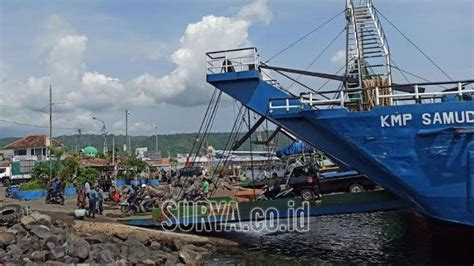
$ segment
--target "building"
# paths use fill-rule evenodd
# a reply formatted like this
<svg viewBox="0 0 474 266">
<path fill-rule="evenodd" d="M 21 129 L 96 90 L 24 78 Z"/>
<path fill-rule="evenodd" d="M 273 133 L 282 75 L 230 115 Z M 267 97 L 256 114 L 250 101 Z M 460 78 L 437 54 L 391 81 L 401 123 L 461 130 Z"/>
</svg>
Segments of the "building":
<svg viewBox="0 0 474 266">
<path fill-rule="evenodd" d="M 96 170 L 101 174 L 108 173 L 108 174 L 112 174 L 115 168 L 115 167 L 109 160 L 105 159 L 97 158 L 96 157 L 84 156 L 81 161 L 81 165 L 86 168 L 92 168 Z"/>
<path fill-rule="evenodd" d="M 32 158 L 36 157 L 37 160 L 43 160 L 47 159 L 48 153 L 48 148 L 50 145 L 50 139 L 45 135 L 31 135 L 18 140 L 4 146 L 4 150 L 10 150 L 14 157 L 23 157 L 27 158 L 28 157 Z M 53 139 L 52 144 L 53 147 L 63 147 L 64 145 L 58 141 Z"/>
<path fill-rule="evenodd" d="M 268 177 L 269 173 L 276 172 L 280 175 L 283 175 L 285 170 L 285 163 L 279 158 L 275 156 L 275 153 L 267 151 L 230 151 L 216 150 L 213 157 L 203 156 L 191 156 L 188 154 L 177 154 L 177 161 L 178 167 L 183 167 L 192 160 L 193 162 L 193 166 L 201 166 L 208 169 L 211 167 L 220 167 L 225 164 L 232 175 L 255 176 L 258 178 Z"/>
<path fill-rule="evenodd" d="M 148 147 L 140 147 L 135 149 L 135 154 L 136 158 L 143 159 L 141 160 L 148 159 L 157 159 L 161 158 L 161 151 L 153 149 L 149 149 Z"/>
<path fill-rule="evenodd" d="M 170 170 L 171 168 L 171 159 L 169 158 L 161 158 L 157 159 L 148 159 L 144 161 L 149 165 L 150 170 L 157 171 L 162 169 L 166 171 Z"/>
</svg>

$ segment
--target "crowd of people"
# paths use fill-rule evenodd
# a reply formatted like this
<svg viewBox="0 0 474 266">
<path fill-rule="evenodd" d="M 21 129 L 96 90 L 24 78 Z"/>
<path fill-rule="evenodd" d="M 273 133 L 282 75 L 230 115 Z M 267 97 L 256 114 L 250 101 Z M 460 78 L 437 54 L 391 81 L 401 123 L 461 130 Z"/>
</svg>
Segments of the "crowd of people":
<svg viewBox="0 0 474 266">
<path fill-rule="evenodd" d="M 87 209 L 86 216 L 94 218 L 96 214 L 102 215 L 104 208 L 103 208 L 106 197 L 107 192 L 109 196 L 109 199 L 115 202 L 120 202 L 120 191 L 110 176 L 101 176 L 97 185 L 93 187 L 90 181 L 85 181 L 82 186 L 77 188 L 77 207 L 81 209 Z"/>
<path fill-rule="evenodd" d="M 150 210 L 150 206 L 155 206 L 159 203 L 168 200 L 173 200 L 178 201 L 183 200 L 192 201 L 203 200 L 209 197 L 211 192 L 214 187 L 205 175 L 198 176 L 194 175 L 189 177 L 180 177 L 170 172 L 160 173 L 161 186 L 153 187 L 145 184 L 139 185 L 135 181 L 130 185 L 122 187 L 121 188 L 116 185 L 111 175 L 107 174 L 100 176 L 98 180 L 94 183 L 87 181 L 81 184 L 75 184 L 77 192 L 77 200 L 76 204 L 79 209 L 85 209 L 87 217 L 95 218 L 96 215 L 103 215 L 104 203 L 106 200 L 118 204 L 123 199 L 138 206 L 138 212 L 146 212 Z M 46 203 L 56 203 L 50 200 L 60 194 L 64 200 L 65 182 L 59 178 L 53 178 L 48 184 Z M 63 199 L 62 204 L 65 204 Z"/>
</svg>

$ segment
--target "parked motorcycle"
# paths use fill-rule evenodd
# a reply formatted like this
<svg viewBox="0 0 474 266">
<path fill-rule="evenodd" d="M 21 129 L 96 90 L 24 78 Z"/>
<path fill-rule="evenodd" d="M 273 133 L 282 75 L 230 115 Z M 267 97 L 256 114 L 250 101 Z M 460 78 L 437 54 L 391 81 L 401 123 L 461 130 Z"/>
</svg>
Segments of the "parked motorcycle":
<svg viewBox="0 0 474 266">
<path fill-rule="evenodd" d="M 120 210 L 124 213 L 135 213 L 139 211 L 139 205 L 137 200 L 136 199 L 136 195 L 132 195 L 134 194 L 130 195 L 127 195 L 124 201 L 120 203 Z"/>
<path fill-rule="evenodd" d="M 275 197 L 271 198 L 268 196 L 270 190 L 268 186 L 267 185 L 262 188 L 262 192 L 260 194 L 256 199 L 256 201 L 263 201 L 273 199 L 292 198 L 296 197 L 295 196 L 295 194 L 293 192 L 293 188 L 289 187 L 286 188 L 280 191 Z"/>
<path fill-rule="evenodd" d="M 64 205 L 65 201 L 64 193 L 61 191 L 48 191 L 48 193 L 46 197 L 46 204 L 59 204 Z"/>
</svg>

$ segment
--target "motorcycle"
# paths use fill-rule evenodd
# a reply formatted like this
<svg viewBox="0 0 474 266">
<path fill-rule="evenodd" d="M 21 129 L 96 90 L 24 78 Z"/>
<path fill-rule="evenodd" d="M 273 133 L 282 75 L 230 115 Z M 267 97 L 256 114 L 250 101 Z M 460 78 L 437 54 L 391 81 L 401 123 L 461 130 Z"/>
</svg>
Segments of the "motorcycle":
<svg viewBox="0 0 474 266">
<path fill-rule="evenodd" d="M 64 193 L 61 191 L 53 191 L 49 190 L 46 199 L 46 204 L 59 204 L 64 205 L 65 201 Z"/>
<path fill-rule="evenodd" d="M 276 196 L 272 198 L 268 195 L 270 190 L 268 186 L 266 186 L 268 185 L 264 186 L 260 194 L 256 199 L 256 201 L 263 201 L 273 199 L 292 198 L 296 197 L 295 196 L 295 194 L 293 192 L 293 188 L 289 187 L 286 188 L 280 191 Z"/>
<path fill-rule="evenodd" d="M 127 195 L 124 201 L 120 203 L 120 210 L 124 213 L 135 213 L 139 211 L 139 207 L 140 207 L 137 200 L 136 199 L 136 195 L 132 195 Z"/>
</svg>

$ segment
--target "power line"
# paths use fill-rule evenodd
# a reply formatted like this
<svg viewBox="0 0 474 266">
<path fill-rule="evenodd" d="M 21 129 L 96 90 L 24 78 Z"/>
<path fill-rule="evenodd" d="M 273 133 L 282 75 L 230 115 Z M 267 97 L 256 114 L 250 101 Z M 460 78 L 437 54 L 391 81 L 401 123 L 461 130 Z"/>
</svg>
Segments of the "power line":
<svg viewBox="0 0 474 266">
<path fill-rule="evenodd" d="M 8 120 L 0 119 L 0 122 L 2 122 L 14 124 L 24 126 L 34 127 L 39 128 L 49 128 L 49 126 L 44 126 L 32 124 L 25 123 L 13 121 Z M 77 131 L 77 128 L 67 127 L 54 127 L 57 129 L 65 129 L 69 130 L 76 129 Z"/>
<path fill-rule="evenodd" d="M 333 40 L 331 40 L 328 44 L 313 60 L 305 69 L 305 70 L 309 70 L 316 62 L 327 50 L 342 34 L 346 29 L 346 27 L 344 27 L 336 36 Z M 294 80 L 289 86 L 287 89 L 289 90 L 296 82 Z M 296 78 L 297 82 L 301 77 L 302 76 L 301 74 Z"/>
<path fill-rule="evenodd" d="M 413 73 L 407 71 L 400 68 L 394 64 L 390 66 L 396 69 L 401 72 L 404 77 L 403 73 L 405 73 L 422 80 L 426 82 L 431 82 L 431 81 L 424 78 Z M 394 63 L 393 60 L 391 61 Z"/>
<path fill-rule="evenodd" d="M 450 80 L 453 81 L 453 80 L 439 65 L 424 52 L 406 35 L 395 25 L 386 17 L 376 8 L 374 6 L 374 8 L 381 16 L 383 18 L 393 27 L 394 27 L 396 31 L 397 31 L 411 44 L 428 60 L 441 72 Z"/>
<path fill-rule="evenodd" d="M 274 55 L 264 62 L 267 63 L 271 61 L 271 60 L 280 55 L 295 45 L 309 36 L 332 21 L 340 15 L 346 11 L 344 10 L 343 10 L 328 20 L 318 26 L 314 28 L 310 31 L 299 38 L 295 41 L 291 43 L 286 47 L 282 49 Z"/>
</svg>

